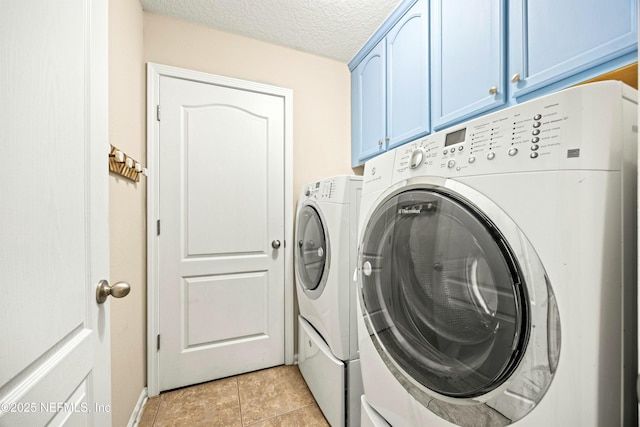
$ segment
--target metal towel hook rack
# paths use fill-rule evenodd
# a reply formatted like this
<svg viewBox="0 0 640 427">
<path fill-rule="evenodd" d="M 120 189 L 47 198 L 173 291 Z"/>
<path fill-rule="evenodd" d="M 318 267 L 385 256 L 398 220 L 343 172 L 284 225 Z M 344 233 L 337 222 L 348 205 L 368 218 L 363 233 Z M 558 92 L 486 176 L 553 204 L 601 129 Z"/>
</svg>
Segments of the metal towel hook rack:
<svg viewBox="0 0 640 427">
<path fill-rule="evenodd" d="M 128 179 L 137 182 L 140 180 L 140 175 L 148 176 L 148 170 L 137 161 L 131 157 L 127 155 L 122 151 L 111 144 L 110 143 L 109 162 L 109 170 Z"/>
</svg>

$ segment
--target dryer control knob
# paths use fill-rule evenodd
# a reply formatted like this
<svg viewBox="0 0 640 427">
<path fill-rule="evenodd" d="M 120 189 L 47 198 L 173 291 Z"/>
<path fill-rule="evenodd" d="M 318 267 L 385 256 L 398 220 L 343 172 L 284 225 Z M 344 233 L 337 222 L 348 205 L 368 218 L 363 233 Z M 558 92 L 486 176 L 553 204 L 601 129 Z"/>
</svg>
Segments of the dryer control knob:
<svg viewBox="0 0 640 427">
<path fill-rule="evenodd" d="M 424 151 L 422 148 L 418 148 L 412 152 L 409 165 L 411 169 L 415 169 L 421 165 L 424 157 Z"/>
<path fill-rule="evenodd" d="M 311 192 L 311 187 L 307 187 L 305 190 L 304 194 L 306 195 L 304 196 L 310 196 Z"/>
</svg>

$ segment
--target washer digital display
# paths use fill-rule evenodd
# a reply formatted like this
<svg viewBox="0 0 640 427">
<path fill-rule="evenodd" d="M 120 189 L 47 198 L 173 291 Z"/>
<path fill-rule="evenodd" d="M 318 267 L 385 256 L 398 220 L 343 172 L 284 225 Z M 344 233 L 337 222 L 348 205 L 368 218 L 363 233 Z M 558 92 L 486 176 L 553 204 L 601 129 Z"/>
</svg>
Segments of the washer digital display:
<svg viewBox="0 0 640 427">
<path fill-rule="evenodd" d="M 444 146 L 447 147 L 451 145 L 459 143 L 464 141 L 465 140 L 466 128 L 464 128 L 457 131 L 447 134 L 445 138 L 445 142 Z"/>
</svg>

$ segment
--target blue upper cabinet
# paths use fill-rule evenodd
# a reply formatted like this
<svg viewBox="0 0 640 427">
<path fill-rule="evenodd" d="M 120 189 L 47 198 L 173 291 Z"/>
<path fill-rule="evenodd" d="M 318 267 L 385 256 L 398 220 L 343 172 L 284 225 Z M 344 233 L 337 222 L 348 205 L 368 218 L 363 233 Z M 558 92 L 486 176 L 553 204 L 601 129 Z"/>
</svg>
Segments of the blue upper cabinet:
<svg viewBox="0 0 640 427">
<path fill-rule="evenodd" d="M 503 105 L 506 100 L 506 86 L 505 7 L 504 0 L 492 0 L 480 2 L 476 0 L 462 0 L 453 2 L 446 0 L 431 0 L 431 24 L 432 80 L 431 107 L 434 129 L 437 130 L 480 113 Z"/>
<path fill-rule="evenodd" d="M 396 10 L 349 65 L 352 72 L 351 86 L 352 104 L 352 166 L 358 166 L 371 157 L 429 132 L 429 89 L 428 0 L 406 0 Z"/>
<path fill-rule="evenodd" d="M 386 112 L 385 95 L 386 67 L 385 43 L 379 43 L 374 48 L 362 61 L 352 73 L 352 162 L 355 166 L 364 160 L 386 150 L 385 136 L 386 132 L 385 123 Z"/>
<path fill-rule="evenodd" d="M 387 84 L 386 89 L 387 99 L 387 128 L 388 148 L 393 148 L 420 135 L 425 135 L 430 129 L 429 114 L 428 23 L 426 6 L 427 0 L 421 0 L 416 3 L 398 22 L 386 36 L 387 58 Z"/>
<path fill-rule="evenodd" d="M 637 60 L 637 0 L 531 0 L 509 1 L 509 81 L 511 97 L 526 101 L 536 91 L 542 88 L 547 92 L 569 86 L 628 64 Z"/>
<path fill-rule="evenodd" d="M 422 136 L 487 112 L 553 92 L 601 75 L 637 61 L 638 35 L 638 0 L 487 0 L 480 2 L 472 0 L 404 0 L 349 64 L 352 75 L 352 166 L 360 165 L 375 155 Z"/>
</svg>

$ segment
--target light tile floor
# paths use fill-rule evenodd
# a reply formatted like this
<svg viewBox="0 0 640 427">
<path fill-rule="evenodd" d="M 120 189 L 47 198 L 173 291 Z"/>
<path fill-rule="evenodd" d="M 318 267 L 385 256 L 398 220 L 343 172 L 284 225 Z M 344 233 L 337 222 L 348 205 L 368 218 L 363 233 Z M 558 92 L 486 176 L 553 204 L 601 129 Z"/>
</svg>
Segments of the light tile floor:
<svg viewBox="0 0 640 427">
<path fill-rule="evenodd" d="M 329 426 L 302 377 L 297 366 L 282 366 L 272 368 L 223 379 L 162 393 L 147 400 L 138 427 L 185 426 L 289 427 L 306 426 L 312 427 Z"/>
</svg>

